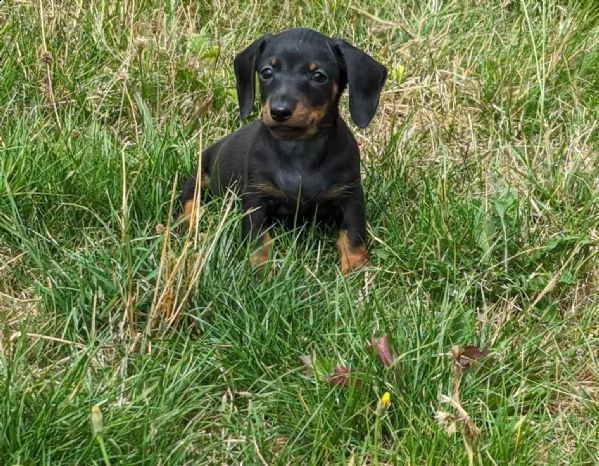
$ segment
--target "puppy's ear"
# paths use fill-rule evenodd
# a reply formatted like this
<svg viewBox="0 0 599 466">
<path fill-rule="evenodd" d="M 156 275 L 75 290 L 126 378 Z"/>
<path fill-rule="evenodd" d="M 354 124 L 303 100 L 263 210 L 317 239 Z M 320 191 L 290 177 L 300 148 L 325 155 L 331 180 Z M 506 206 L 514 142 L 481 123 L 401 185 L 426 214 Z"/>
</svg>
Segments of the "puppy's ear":
<svg viewBox="0 0 599 466">
<path fill-rule="evenodd" d="M 266 43 L 270 36 L 264 36 L 253 43 L 235 57 L 234 64 L 234 70 L 236 77 L 236 82 L 239 106 L 241 119 L 246 119 L 250 114 L 253 108 L 255 97 L 255 83 L 256 59 L 263 50 Z"/>
<path fill-rule="evenodd" d="M 387 75 L 386 68 L 367 54 L 343 40 L 337 39 L 333 44 L 339 56 L 341 69 L 347 74 L 347 80 L 349 88 L 349 106 L 351 117 L 358 127 L 365 128 L 371 121 L 376 111 L 379 101 L 380 94 Z"/>
</svg>

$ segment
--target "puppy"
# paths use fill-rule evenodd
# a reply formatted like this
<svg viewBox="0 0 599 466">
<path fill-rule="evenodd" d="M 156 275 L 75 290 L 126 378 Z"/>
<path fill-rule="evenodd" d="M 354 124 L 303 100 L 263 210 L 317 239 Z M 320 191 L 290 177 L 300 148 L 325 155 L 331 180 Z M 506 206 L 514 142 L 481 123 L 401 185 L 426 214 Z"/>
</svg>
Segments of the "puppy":
<svg viewBox="0 0 599 466">
<path fill-rule="evenodd" d="M 250 45 L 235 58 L 234 65 L 241 118 L 246 120 L 253 108 L 257 73 L 262 107 L 262 118 L 238 130 L 206 149 L 202 154 L 201 165 L 184 184 L 182 195 L 184 214 L 189 216 L 193 209 L 198 172 L 201 177 L 201 185 L 220 195 L 230 188 L 240 196 L 246 213 L 242 222 L 243 237 L 259 245 L 251 257 L 252 266 L 259 268 L 268 258 L 271 242 L 269 228 L 276 222 L 295 224 L 299 220 L 317 220 L 336 225 L 339 231 L 337 245 L 340 255 L 340 269 L 344 274 L 367 263 L 365 203 L 360 174 L 360 153 L 355 138 L 339 113 L 338 104 L 343 91 L 349 86 L 349 108 L 352 119 L 358 127 L 365 128 L 373 118 L 387 74 L 386 68 L 364 52 L 342 40 L 330 38 L 311 29 L 291 29 L 275 35 L 266 35 Z"/>
</svg>

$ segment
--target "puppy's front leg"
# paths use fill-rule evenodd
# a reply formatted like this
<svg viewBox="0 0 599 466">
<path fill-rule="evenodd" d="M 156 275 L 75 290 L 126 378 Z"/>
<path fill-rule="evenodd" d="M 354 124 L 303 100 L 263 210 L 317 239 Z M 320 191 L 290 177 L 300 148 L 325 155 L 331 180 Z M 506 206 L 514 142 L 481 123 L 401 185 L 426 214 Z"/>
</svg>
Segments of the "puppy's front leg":
<svg viewBox="0 0 599 466">
<path fill-rule="evenodd" d="M 266 218 L 266 206 L 257 198 L 247 196 L 243 202 L 246 214 L 243 219 L 242 223 L 243 237 L 257 247 L 252 253 L 250 259 L 250 263 L 260 276 L 264 274 L 264 265 L 268 259 L 272 243 L 272 239 L 268 231 L 264 231 L 264 226 Z"/>
<path fill-rule="evenodd" d="M 338 241 L 337 245 L 340 255 L 340 267 L 343 274 L 346 275 L 352 270 L 360 267 L 366 264 L 368 260 L 368 255 L 365 243 L 366 233 L 365 202 L 362 189 L 360 185 L 352 194 L 341 206 L 341 221 Z"/>
</svg>

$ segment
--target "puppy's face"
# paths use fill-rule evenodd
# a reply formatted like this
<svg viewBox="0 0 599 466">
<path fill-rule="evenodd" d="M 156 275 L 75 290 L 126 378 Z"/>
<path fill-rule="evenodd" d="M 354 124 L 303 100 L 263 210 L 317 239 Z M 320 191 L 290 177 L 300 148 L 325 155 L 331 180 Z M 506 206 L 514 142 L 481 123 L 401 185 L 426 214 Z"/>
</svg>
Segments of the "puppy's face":
<svg viewBox="0 0 599 466">
<path fill-rule="evenodd" d="M 320 128 L 331 123 L 336 116 L 340 90 L 339 79 L 341 74 L 338 60 L 327 38 L 306 34 L 306 37 L 299 36 L 293 40 L 282 39 L 269 41 L 258 57 L 255 64 L 258 76 L 262 107 L 262 120 L 275 136 L 283 139 L 308 138 L 315 135 Z"/>
<path fill-rule="evenodd" d="M 334 121 L 337 116 L 337 106 L 341 93 L 349 86 L 349 107 L 352 120 L 361 128 L 366 128 L 375 114 L 382 88 L 386 78 L 386 68 L 367 54 L 341 39 L 332 39 L 316 31 L 308 29 L 292 29 L 276 35 L 266 35 L 257 40 L 236 56 L 234 63 L 241 119 L 249 117 L 253 107 L 255 95 L 255 72 L 259 77 L 263 121 L 275 136 L 288 139 L 310 137 Z"/>
</svg>

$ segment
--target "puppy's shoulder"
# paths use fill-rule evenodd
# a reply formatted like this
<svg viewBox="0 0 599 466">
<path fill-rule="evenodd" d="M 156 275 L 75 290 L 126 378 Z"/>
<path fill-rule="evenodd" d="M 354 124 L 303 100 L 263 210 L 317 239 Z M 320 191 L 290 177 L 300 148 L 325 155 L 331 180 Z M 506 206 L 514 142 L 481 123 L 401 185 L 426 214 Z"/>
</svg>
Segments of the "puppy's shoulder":
<svg viewBox="0 0 599 466">
<path fill-rule="evenodd" d="M 359 147 L 354 134 L 347 123 L 343 118 L 339 117 L 335 128 L 334 133 L 330 139 L 329 144 L 335 146 L 336 151 L 340 151 L 345 153 L 349 153 L 355 156 L 359 157 Z"/>
<path fill-rule="evenodd" d="M 237 160 L 243 159 L 254 143 L 260 130 L 261 121 L 259 120 L 244 126 L 221 139 L 205 149 L 204 154 L 210 161 L 209 166 L 217 159 L 214 157 L 232 157 Z"/>
</svg>

